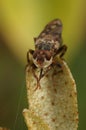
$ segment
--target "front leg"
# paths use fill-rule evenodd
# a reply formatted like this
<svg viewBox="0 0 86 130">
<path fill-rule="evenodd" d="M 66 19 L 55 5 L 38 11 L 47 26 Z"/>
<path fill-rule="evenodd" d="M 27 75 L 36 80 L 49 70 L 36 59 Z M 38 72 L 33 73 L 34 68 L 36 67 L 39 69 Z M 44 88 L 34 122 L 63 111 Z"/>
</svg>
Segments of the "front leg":
<svg viewBox="0 0 86 130">
<path fill-rule="evenodd" d="M 39 79 L 41 80 L 50 70 L 52 66 L 51 65 L 47 67 L 45 72 L 43 74 L 43 69 L 41 69 Z"/>
<path fill-rule="evenodd" d="M 34 77 L 36 78 L 37 82 L 37 88 L 36 86 L 35 90 L 38 88 L 40 88 L 39 79 L 35 73 L 35 69 L 37 68 L 34 64 L 33 62 L 31 65 L 31 69 Z M 34 50 L 30 49 L 29 49 L 27 53 L 27 60 L 28 64 L 26 65 L 26 69 L 29 63 L 30 64 L 31 63 L 30 56 L 29 57 L 30 53 L 33 57 Z"/>
<path fill-rule="evenodd" d="M 61 59 L 67 50 L 67 46 L 65 45 L 64 45 L 59 48 L 54 56 L 55 57 L 57 55 L 59 55 Z"/>
<path fill-rule="evenodd" d="M 34 64 L 33 62 L 31 65 L 33 75 L 36 79 L 37 83 L 37 85 L 35 89 L 36 90 L 39 88 L 41 88 L 40 83 L 39 83 L 42 75 L 42 71 L 40 71 L 40 76 L 38 77 L 35 73 L 35 69 L 37 68 Z M 27 53 L 27 62 L 30 63 L 31 61 L 29 55 L 30 53 L 33 57 L 34 50 L 30 49 Z M 27 66 L 28 66 L 28 65 L 27 64 Z"/>
<path fill-rule="evenodd" d="M 35 89 L 33 90 L 37 90 L 38 88 L 41 89 L 40 81 L 48 72 L 51 68 L 51 66 L 47 67 L 47 69 L 43 74 L 43 69 L 40 70 L 39 78 L 37 75 L 36 76 L 34 69 L 32 69 L 32 72 L 37 81 L 37 85 Z"/>
<path fill-rule="evenodd" d="M 27 53 L 27 63 L 25 67 L 25 71 L 28 66 L 28 64 L 32 63 L 31 62 L 29 55 L 29 54 L 33 55 L 34 51 L 35 50 L 29 49 Z"/>
<path fill-rule="evenodd" d="M 66 45 L 62 45 L 64 46 L 60 47 L 59 51 L 60 55 L 60 58 L 63 57 L 63 56 L 67 50 L 67 46 Z"/>
<path fill-rule="evenodd" d="M 33 55 L 34 51 L 35 50 L 29 49 L 29 51 L 27 53 L 27 61 L 29 64 L 30 60 L 29 54 Z"/>
<path fill-rule="evenodd" d="M 34 66 L 34 63 L 32 67 L 32 73 L 33 73 L 33 75 L 35 78 L 37 82 L 36 88 L 33 90 L 36 91 L 39 88 L 40 90 L 41 86 L 40 86 L 40 77 L 37 76 L 35 72 L 36 67 Z M 35 67 L 35 68 L 34 68 Z"/>
</svg>

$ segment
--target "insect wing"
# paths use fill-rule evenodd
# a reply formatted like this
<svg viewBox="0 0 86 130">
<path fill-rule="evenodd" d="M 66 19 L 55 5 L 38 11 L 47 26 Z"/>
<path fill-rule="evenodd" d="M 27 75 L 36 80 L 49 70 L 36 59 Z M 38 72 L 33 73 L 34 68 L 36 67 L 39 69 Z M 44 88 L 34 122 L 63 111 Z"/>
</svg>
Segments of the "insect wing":
<svg viewBox="0 0 86 130">
<path fill-rule="evenodd" d="M 39 38 L 43 38 L 42 39 L 46 37 L 50 37 L 56 40 L 59 40 L 60 36 L 61 38 L 62 30 L 62 24 L 61 20 L 57 19 L 56 19 L 52 21 L 46 25 L 44 29 L 40 34 L 37 39 Z"/>
</svg>

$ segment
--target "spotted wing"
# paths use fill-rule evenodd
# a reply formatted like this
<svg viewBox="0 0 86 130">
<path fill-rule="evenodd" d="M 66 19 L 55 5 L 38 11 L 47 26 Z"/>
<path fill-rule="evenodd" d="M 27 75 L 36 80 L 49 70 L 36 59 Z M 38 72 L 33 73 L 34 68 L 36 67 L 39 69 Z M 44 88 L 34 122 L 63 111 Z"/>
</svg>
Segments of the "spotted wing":
<svg viewBox="0 0 86 130">
<path fill-rule="evenodd" d="M 48 38 L 50 40 L 54 40 L 59 42 L 60 44 L 62 41 L 62 36 L 61 38 L 62 30 L 62 24 L 61 20 L 57 19 L 56 19 L 52 21 L 46 25 L 44 29 L 35 40 L 40 39 L 47 39 Z"/>
</svg>

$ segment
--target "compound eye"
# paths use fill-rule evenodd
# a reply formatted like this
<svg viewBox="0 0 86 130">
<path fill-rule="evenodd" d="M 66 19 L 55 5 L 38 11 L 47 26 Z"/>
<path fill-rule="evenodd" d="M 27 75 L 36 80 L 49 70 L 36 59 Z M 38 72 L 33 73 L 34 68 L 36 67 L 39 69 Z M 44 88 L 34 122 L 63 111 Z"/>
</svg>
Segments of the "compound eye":
<svg viewBox="0 0 86 130">
<path fill-rule="evenodd" d="M 50 45 L 48 44 L 46 44 L 44 48 L 44 50 L 48 50 L 49 52 L 50 48 Z"/>
<path fill-rule="evenodd" d="M 42 50 L 42 43 L 38 44 L 37 43 L 36 47 L 38 50 Z"/>
<path fill-rule="evenodd" d="M 42 50 L 43 46 L 42 48 L 42 44 L 39 44 L 38 49 L 41 50 Z"/>
<path fill-rule="evenodd" d="M 39 50 L 50 50 L 51 48 L 51 47 L 50 43 L 41 43 L 39 44 L 35 47 Z"/>
<path fill-rule="evenodd" d="M 45 46 L 45 50 L 46 50 L 50 51 L 53 47 L 53 45 L 50 41 L 46 43 Z"/>
</svg>

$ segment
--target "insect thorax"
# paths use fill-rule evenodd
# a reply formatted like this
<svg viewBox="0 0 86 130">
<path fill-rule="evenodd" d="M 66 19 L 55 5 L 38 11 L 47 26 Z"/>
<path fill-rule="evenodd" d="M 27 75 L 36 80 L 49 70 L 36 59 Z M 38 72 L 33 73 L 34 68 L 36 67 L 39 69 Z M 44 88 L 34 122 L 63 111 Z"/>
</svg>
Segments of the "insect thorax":
<svg viewBox="0 0 86 130">
<path fill-rule="evenodd" d="M 43 38 L 45 39 L 37 39 L 35 45 L 35 49 L 38 50 L 45 50 L 52 51 L 54 54 L 56 51 L 57 50 L 60 48 L 61 44 L 59 42 L 52 39 L 46 38 L 48 39 Z"/>
</svg>

